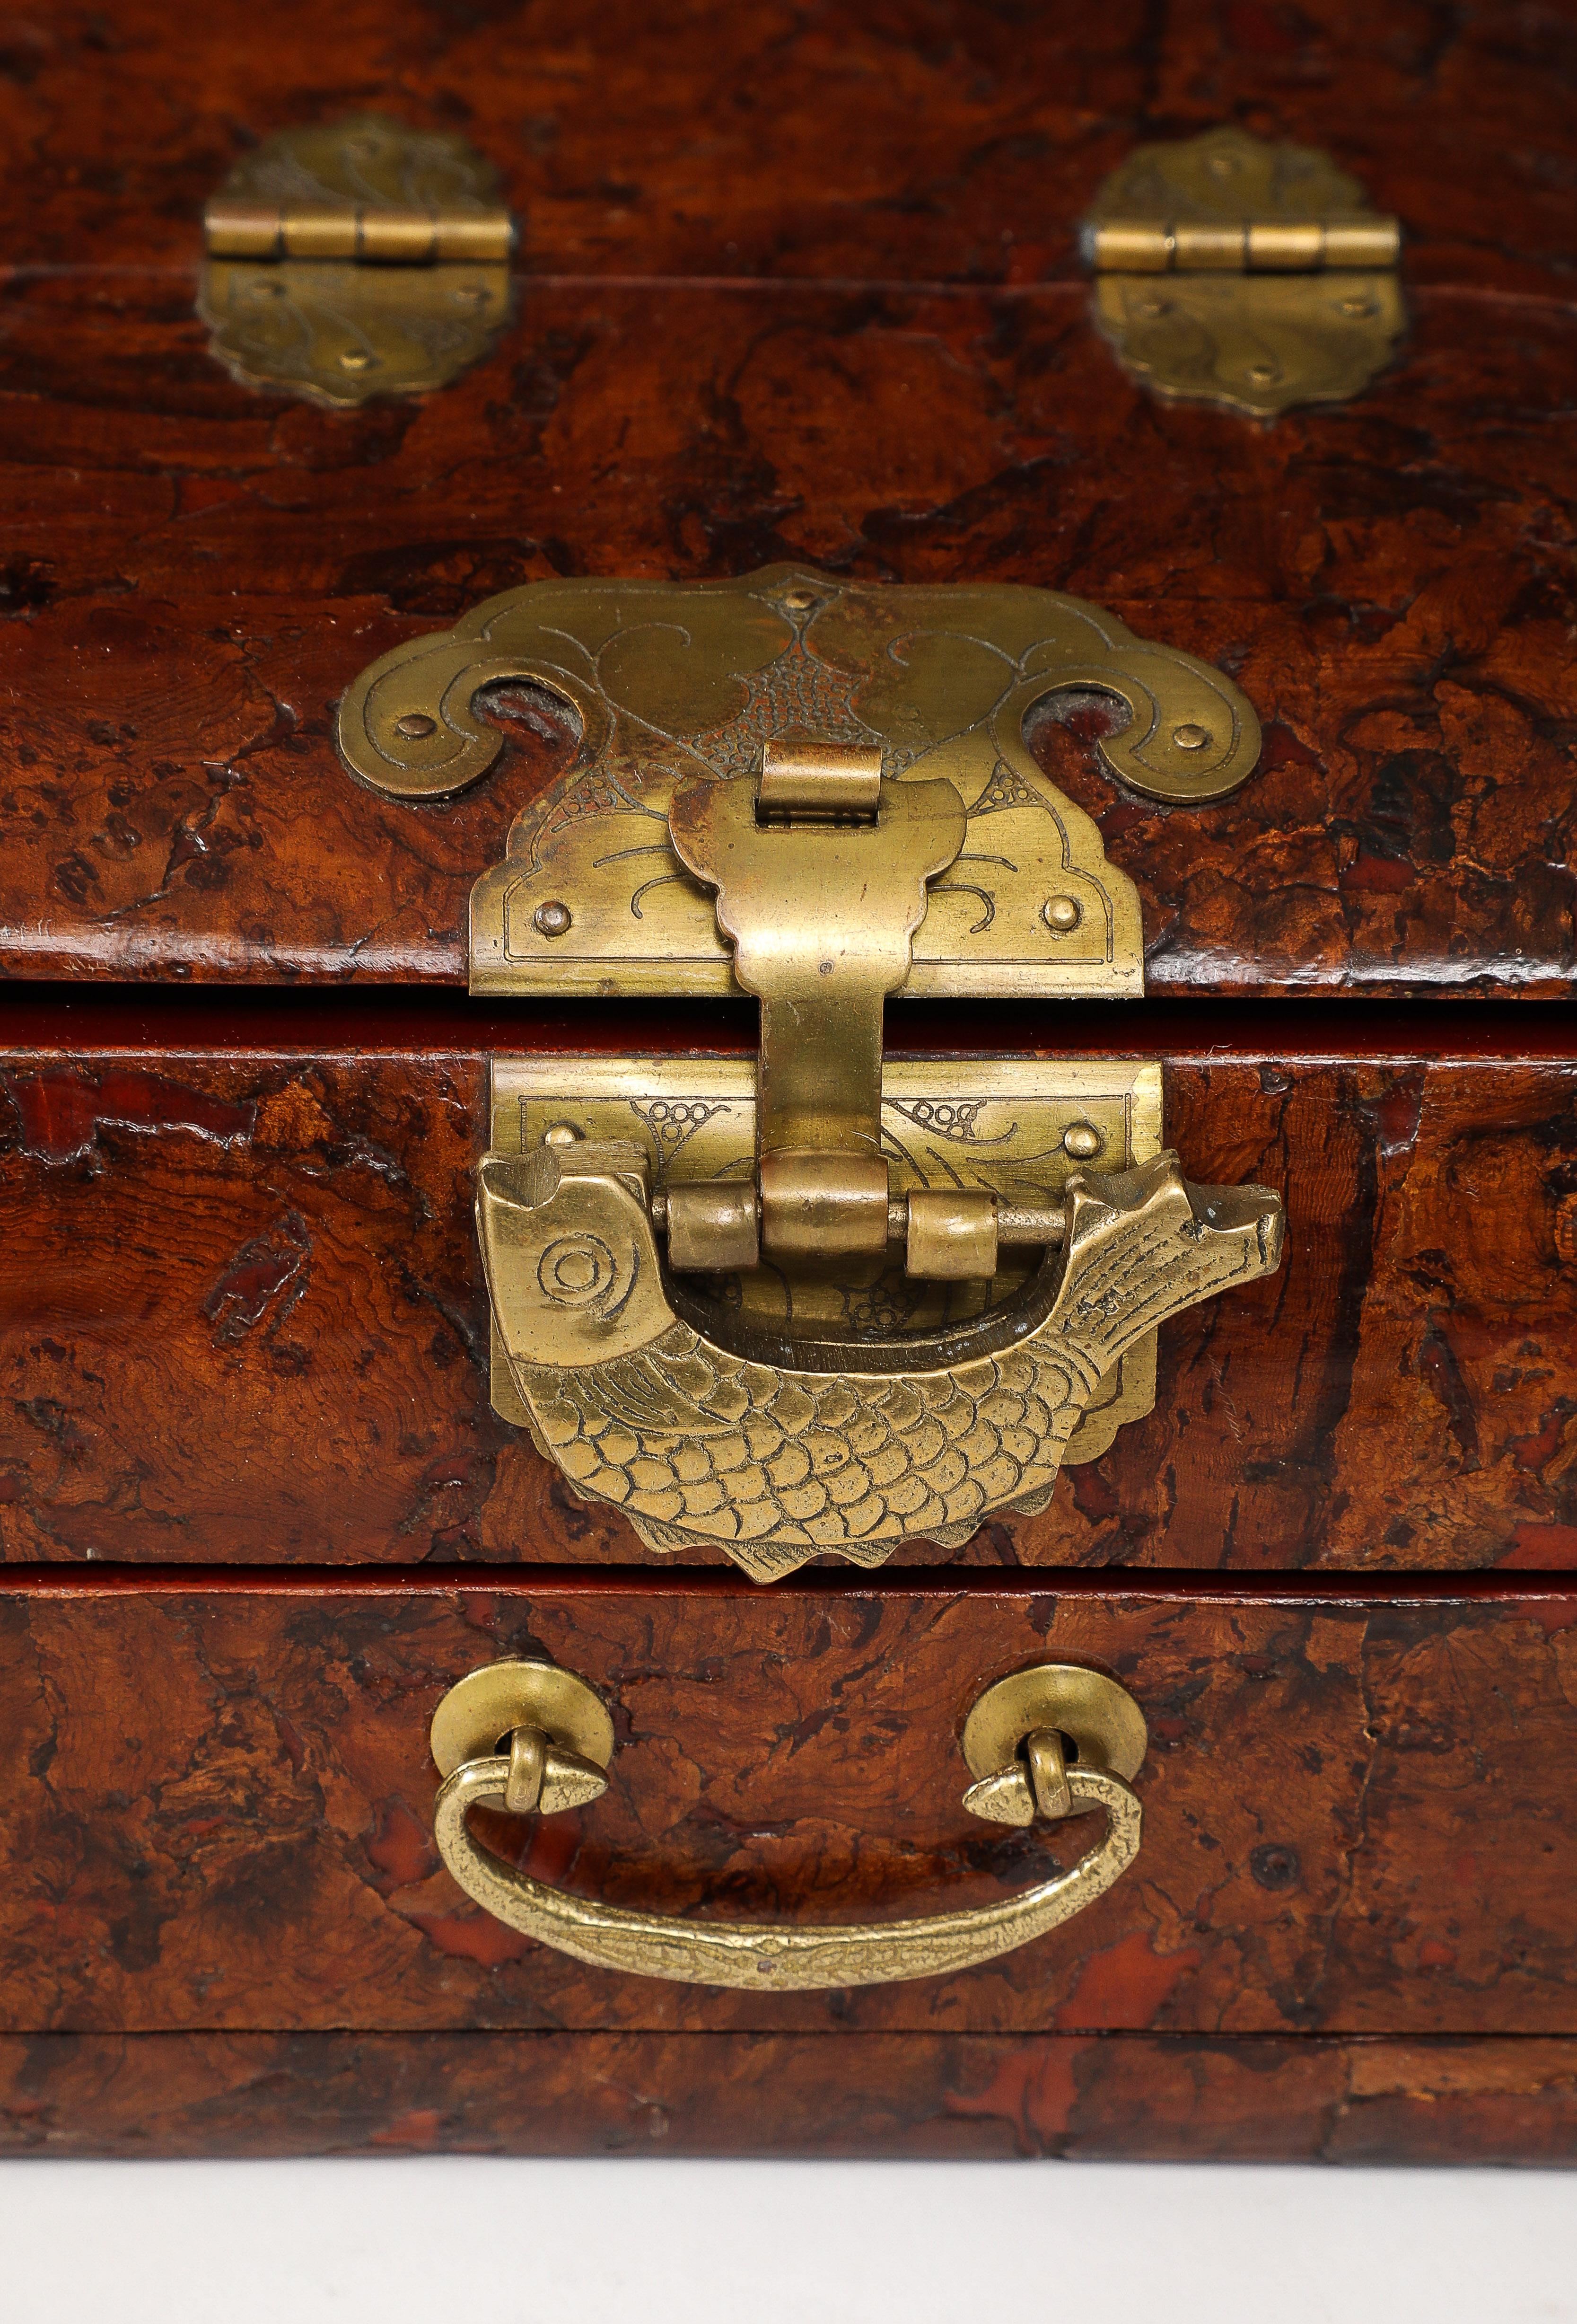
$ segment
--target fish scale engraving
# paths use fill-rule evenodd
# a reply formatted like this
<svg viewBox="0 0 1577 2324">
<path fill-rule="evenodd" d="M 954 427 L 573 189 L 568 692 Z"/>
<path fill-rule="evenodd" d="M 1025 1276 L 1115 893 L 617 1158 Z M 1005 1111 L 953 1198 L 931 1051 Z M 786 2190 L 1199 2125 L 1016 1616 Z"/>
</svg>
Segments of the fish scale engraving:
<svg viewBox="0 0 1577 2324">
<path fill-rule="evenodd" d="M 719 1545 L 758 1579 L 770 1579 L 822 1553 L 874 1564 L 908 1537 L 957 1545 L 993 1510 L 1042 1501 L 1097 1384 L 1127 1346 L 1169 1314 L 1280 1263 L 1281 1204 L 1267 1189 L 1189 1187 L 1171 1154 L 1129 1173 L 1070 1180 L 1067 1249 L 1047 1261 L 1018 1300 L 960 1334 L 922 1333 L 871 1345 L 824 1343 L 797 1365 L 791 1343 L 779 1343 L 779 1360 L 724 1342 L 725 1317 L 707 1331 L 676 1313 L 641 1200 L 609 1157 L 632 1149 L 586 1148 L 486 1162 L 477 1207 L 491 1290 L 536 1441 L 581 1495 L 617 1506 L 649 1545 L 663 1550 Z M 594 1316 L 586 1305 L 547 1320 L 538 1250 L 557 1250 L 595 1227 L 598 1250 L 628 1251 L 629 1280 L 608 1283 Z M 815 1367 L 857 1358 L 860 1370 Z"/>
</svg>

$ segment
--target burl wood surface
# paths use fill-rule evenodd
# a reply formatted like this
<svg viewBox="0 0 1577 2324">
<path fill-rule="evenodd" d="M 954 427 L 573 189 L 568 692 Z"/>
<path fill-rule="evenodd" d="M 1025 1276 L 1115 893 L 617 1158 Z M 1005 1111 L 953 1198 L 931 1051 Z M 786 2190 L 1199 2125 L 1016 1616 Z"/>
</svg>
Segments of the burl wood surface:
<svg viewBox="0 0 1577 2324">
<path fill-rule="evenodd" d="M 15 975 L 462 981 L 467 890 L 566 746 L 527 735 L 478 792 L 451 806 L 394 807 L 352 786 L 331 749 L 332 705 L 366 660 L 500 588 L 565 573 L 726 576 L 789 557 L 881 579 L 1023 581 L 1070 590 L 1232 671 L 1266 722 L 1263 767 L 1232 802 L 1171 815 L 1121 793 L 1075 735 L 1049 753 L 1144 897 L 1152 990 L 1562 992 L 1572 970 L 1572 382 L 1577 363 L 1569 266 L 1577 46 L 1563 14 L 1517 5 L 1120 0 L 1100 13 L 890 0 L 877 10 L 616 5 L 246 6 L 104 0 L 19 21 L 0 46 L 5 330 L 0 341 L 0 951 Z M 282 124 L 369 106 L 469 134 L 500 163 L 524 229 L 520 313 L 492 359 L 451 390 L 342 417 L 235 386 L 210 358 L 194 310 L 202 200 L 251 142 Z M 1226 119 L 1331 149 L 1406 226 L 1412 337 L 1388 375 L 1352 405 L 1259 426 L 1206 409 L 1166 410 L 1127 383 L 1093 330 L 1073 258 L 1075 223 L 1106 174 L 1140 138 L 1182 136 Z"/>
<path fill-rule="evenodd" d="M 518 2030 L 809 2033 L 1577 2035 L 1577 1595 L 1547 1586 L 1493 1598 L 1234 1600 L 1161 1591 L 1032 1597 L 994 1589 L 752 1591 L 691 1584 L 164 1586 L 149 1578 L 0 1595 L 0 1719 L 11 1754 L 0 1870 L 0 2004 L 8 2033 Z M 1121 1675 L 1149 1719 L 1142 1852 L 1114 1889 L 1051 1937 L 959 1977 L 836 1994 L 722 1993 L 586 1969 L 488 1918 L 456 1890 L 433 1850 L 428 1721 L 448 1683 L 506 1654 L 549 1655 L 600 1688 L 620 1737 L 608 1794 L 579 1815 L 487 1827 L 541 1877 L 610 1901 L 683 1914 L 806 1919 L 891 1918 L 991 1899 L 1084 1849 L 1099 1822 L 1014 1833 L 966 1816 L 958 1728 L 985 1683 L 1040 1660 L 1084 1659 Z"/>
<path fill-rule="evenodd" d="M 583 1501 L 488 1405 L 486 1303 L 470 1207 L 484 1118 L 485 1054 L 441 1025 L 411 1047 L 342 1021 L 318 1028 L 340 1055 L 290 1056 L 288 1043 L 181 1054 L 177 1032 L 97 1054 L 54 1037 L 0 1059 L 0 1541 L 8 1560 L 655 1562 L 615 1510 Z M 1044 1515 L 992 1518 L 958 1557 L 976 1563 L 1424 1569 L 1577 1565 L 1577 1056 L 1347 1056 L 1306 1036 L 1301 1056 L 1273 1047 L 1280 1019 L 1218 1047 L 1120 1011 L 1124 1038 L 1165 1056 L 1167 1135 L 1201 1183 L 1268 1182 L 1288 1204 L 1287 1259 L 1277 1277 L 1191 1311 L 1163 1331 L 1156 1408 L 1093 1463 L 1065 1470 Z M 480 1029 L 537 1047 L 584 1039 L 595 1008 L 570 1024 L 524 1016 Z M 1009 1021 L 1007 1037 L 1033 1047 L 1046 1014 Z M 656 1017 L 603 1028 L 639 1047 Z M 911 1543 L 898 1561 L 934 1561 L 940 1552 Z"/>
<path fill-rule="evenodd" d="M 0 2037 L 0 2154 L 168 2156 L 427 2153 L 1102 2159 L 1380 2163 L 1569 2163 L 1577 2149 L 1577 2042 L 1533 2038 L 1412 2041 L 1259 2037 L 845 2035 L 837 2041 L 779 2034 L 250 2034 Z"/>
</svg>

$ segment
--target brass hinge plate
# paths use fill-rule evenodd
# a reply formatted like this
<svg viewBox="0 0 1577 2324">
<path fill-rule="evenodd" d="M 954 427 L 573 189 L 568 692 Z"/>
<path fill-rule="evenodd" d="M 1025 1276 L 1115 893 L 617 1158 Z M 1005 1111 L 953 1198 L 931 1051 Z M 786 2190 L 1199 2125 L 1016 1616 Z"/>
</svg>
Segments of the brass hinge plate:
<svg viewBox="0 0 1577 2324">
<path fill-rule="evenodd" d="M 669 844 L 669 810 L 687 778 L 752 781 L 770 738 L 806 731 L 829 742 L 879 746 L 885 774 L 904 785 L 945 776 L 961 794 L 969 819 L 956 864 L 931 888 L 903 991 L 906 997 L 1139 997 L 1144 977 L 1138 891 L 1105 858 L 1098 826 L 1042 774 L 1024 740 L 1025 716 L 1059 690 L 1097 689 L 1127 704 L 1130 723 L 1099 746 L 1109 770 L 1130 788 L 1184 806 L 1222 798 L 1252 772 L 1261 741 L 1254 710 L 1229 678 L 1191 655 L 1142 640 L 1099 606 L 1047 591 L 1009 586 L 896 586 L 843 580 L 790 565 L 722 583 L 543 582 L 490 599 L 452 630 L 401 646 L 364 672 L 341 704 L 338 745 L 350 770 L 372 788 L 410 800 L 454 794 L 488 772 L 502 739 L 473 705 L 484 687 L 519 680 L 544 688 L 572 712 L 584 735 L 580 762 L 517 819 L 504 861 L 482 875 L 471 897 L 470 982 L 477 994 L 724 996 L 740 991 L 713 895 Z"/>
<path fill-rule="evenodd" d="M 457 135 L 413 130 L 380 115 L 361 115 L 337 123 L 292 128 L 266 140 L 239 163 L 208 206 L 198 312 L 211 328 L 210 350 L 243 384 L 290 392 L 337 409 L 380 395 L 422 393 L 444 386 L 487 353 L 510 316 L 512 229 L 492 165 Z"/>
<path fill-rule="evenodd" d="M 895 1194 L 927 1186 L 985 1188 L 1008 1203 L 1057 1200 L 1071 1176 L 1085 1168 L 1119 1173 L 1152 1159 L 1162 1150 L 1162 1074 L 1157 1063 L 1010 1056 L 886 1059 L 882 1076 L 881 1140 Z M 490 1148 L 499 1155 L 528 1155 L 549 1139 L 623 1140 L 644 1149 L 654 1189 L 692 1179 L 749 1179 L 756 1157 L 756 1092 L 753 1059 L 563 1055 L 496 1057 L 492 1067 Z M 866 1340 L 964 1323 L 1001 1306 L 1024 1287 L 1039 1254 L 1007 1250 L 991 1282 L 918 1282 L 885 1261 L 844 1262 L 835 1280 L 786 1283 L 770 1266 L 716 1280 L 712 1296 L 742 1315 L 849 1337 L 852 1366 Z M 733 1540 L 727 1527 L 727 1465 L 715 1472 L 703 1452 L 704 1476 L 669 1476 L 672 1450 L 659 1429 L 631 1438 L 627 1459 L 642 1466 L 621 1480 L 605 1459 L 595 1462 L 598 1499 L 623 1488 L 618 1505 L 650 1547 L 677 1554 L 700 1546 L 723 1547 L 757 1580 L 777 1579 L 822 1547 L 808 1522 L 800 1539 Z M 1107 1450 L 1120 1427 L 1152 1409 L 1156 1390 L 1155 1333 L 1130 1347 L 1096 1389 L 1063 1456 L 1065 1462 L 1093 1462 Z M 491 1399 L 500 1416 L 516 1426 L 533 1425 L 493 1324 Z M 839 1535 L 824 1545 L 864 1565 L 881 1563 L 895 1545 L 890 1534 L 866 1543 Z M 916 1528 L 945 1546 L 968 1538 L 979 1519 L 966 1517 Z M 1049 1491 L 1019 1507 L 1033 1511 L 1049 1499 Z"/>
<path fill-rule="evenodd" d="M 1103 185 L 1084 224 L 1084 254 L 1095 271 L 1094 320 L 1128 373 L 1163 398 L 1212 401 L 1263 419 L 1304 403 L 1345 401 L 1360 392 L 1387 364 L 1406 327 L 1406 311 L 1397 269 L 1397 223 L 1374 212 L 1360 184 L 1320 152 L 1224 127 L 1183 142 L 1139 146 Z"/>
</svg>

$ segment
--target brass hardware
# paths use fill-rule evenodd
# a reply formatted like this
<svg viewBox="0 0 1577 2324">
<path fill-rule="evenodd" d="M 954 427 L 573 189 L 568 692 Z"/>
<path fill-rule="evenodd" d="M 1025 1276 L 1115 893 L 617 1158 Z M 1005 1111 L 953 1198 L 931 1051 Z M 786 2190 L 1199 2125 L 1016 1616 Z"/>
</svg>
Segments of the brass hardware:
<svg viewBox="0 0 1577 2324">
<path fill-rule="evenodd" d="M 1142 936 L 1137 891 L 1105 859 L 1097 825 L 1042 775 L 1024 741 L 1024 721 L 1066 688 L 1103 690 L 1128 706 L 1130 724 L 1097 746 L 1108 773 L 1130 789 L 1178 805 L 1224 798 L 1251 774 L 1261 745 L 1256 712 L 1230 678 L 1193 656 L 1139 639 L 1098 606 L 1055 593 L 1010 586 L 893 586 L 842 580 L 782 565 L 724 584 L 551 580 L 502 593 L 447 630 L 400 645 L 364 671 L 341 702 L 337 743 L 349 771 L 373 789 L 410 801 L 454 796 L 489 772 L 503 741 L 475 704 L 486 687 L 524 681 L 557 698 L 582 729 L 580 761 L 518 817 L 504 862 L 482 875 L 472 894 L 470 982 L 475 994 L 722 996 L 740 990 L 710 894 L 671 853 L 666 825 L 678 786 L 690 777 L 759 780 L 764 742 L 804 735 L 808 719 L 824 742 L 881 748 L 885 775 L 901 783 L 946 777 L 965 804 L 967 824 L 955 870 L 932 886 L 904 997 L 1137 997 L 1142 991 Z M 533 915 L 545 899 L 572 913 L 574 927 L 546 942 Z"/>
<path fill-rule="evenodd" d="M 1397 219 L 1375 216 L 1371 218 L 1264 222 L 1240 218 L 1225 225 L 1111 220 L 1093 222 L 1087 245 L 1089 262 L 1097 272 L 1296 272 L 1394 267 L 1399 260 L 1400 231 Z"/>
<path fill-rule="evenodd" d="M 759 1211 L 753 1185 L 720 1179 L 676 1183 L 664 1194 L 654 1193 L 650 1203 L 654 1223 L 666 1231 L 669 1266 L 677 1270 L 715 1274 L 733 1273 L 759 1267 L 761 1255 Z"/>
<path fill-rule="evenodd" d="M 1024 741 L 1025 716 L 1061 687 L 1107 689 L 1129 704 L 1131 725 L 1102 746 L 1113 772 L 1159 797 L 1205 801 L 1245 779 L 1258 752 L 1258 721 L 1229 680 L 1074 601 L 1022 588 L 883 588 L 779 567 L 731 585 L 545 583 L 496 598 L 450 632 L 399 649 L 364 672 L 341 706 L 340 750 L 354 774 L 399 798 L 447 797 L 485 773 L 499 743 L 473 705 L 486 685 L 523 680 L 557 695 L 580 720 L 586 760 L 523 815 L 472 895 L 472 990 L 493 994 L 752 992 L 761 1003 L 756 1074 L 727 1061 L 499 1060 L 476 1212 L 493 1317 L 493 1401 L 588 1498 L 613 1503 L 654 1548 L 720 1547 L 760 1580 L 827 1551 L 873 1565 L 906 1537 L 960 1545 L 993 1509 L 1043 1508 L 1063 1459 L 1092 1458 L 1153 1398 L 1155 1329 L 1168 1314 L 1279 1264 L 1281 1205 L 1262 1189 L 1190 1189 L 1161 1147 L 1157 1069 L 990 1059 L 911 1068 L 883 1058 L 884 1003 L 911 995 L 1120 996 L 1143 989 L 1139 901 L 1130 882 L 1105 862 L 1096 825 L 1042 777 Z"/>
<path fill-rule="evenodd" d="M 1161 1075 L 1157 1065 L 991 1057 L 898 1060 L 883 1060 L 881 1137 L 896 1198 L 890 1205 L 888 1254 L 795 1282 L 791 1307 L 781 1271 L 721 1268 L 713 1286 L 719 1305 L 771 1333 L 794 1323 L 843 1346 L 853 1360 L 871 1332 L 955 1332 L 1001 1309 L 1025 1289 L 1045 1247 L 1060 1243 L 1066 1227 L 1063 1192 L 1075 1167 L 1063 1144 L 1069 1122 L 1099 1123 L 1109 1168 L 1131 1169 L 1161 1151 Z M 547 1143 L 558 1152 L 584 1141 L 632 1147 L 644 1163 L 653 1227 L 661 1233 L 678 1187 L 735 1188 L 755 1215 L 749 1177 L 756 1148 L 754 1070 L 749 1059 L 549 1055 L 494 1060 L 489 1145 L 493 1155 L 529 1156 Z M 774 1580 L 826 1547 L 866 1567 L 890 1554 L 894 1535 L 831 1536 L 825 1517 L 836 1508 L 826 1431 L 820 1423 L 768 1458 L 773 1489 L 786 1478 L 798 1517 L 770 1542 L 748 1537 L 713 1501 L 714 1470 L 737 1464 L 733 1431 L 659 1442 L 637 1475 L 613 1486 L 623 1512 L 648 1546 L 672 1553 L 718 1545 L 758 1581 Z M 902 1269 L 910 1191 L 959 1187 L 996 1196 L 999 1268 L 991 1283 L 913 1280 Z M 1155 1397 L 1155 1333 L 1147 1329 L 1097 1383 L 1062 1455 L 1069 1465 L 1099 1458 L 1122 1425 L 1149 1411 Z M 898 1534 L 961 1544 L 976 1527 L 983 1496 L 964 1482 L 916 1501 L 899 1485 L 899 1506 L 911 1510 Z M 492 1401 L 503 1418 L 530 1430 L 546 1458 L 559 1459 L 518 1387 L 493 1315 Z M 881 1427 L 897 1419 L 896 1444 L 906 1460 L 916 1443 L 913 1416 L 889 1404 Z M 570 1444 L 563 1465 L 572 1487 L 599 1466 L 585 1444 Z M 1020 1490 L 1012 1505 L 1033 1510 L 1049 1497 L 1049 1488 Z M 898 1456 L 878 1444 L 875 1459 L 885 1469 Z M 980 1470 L 996 1483 L 1002 1471 L 982 1460 Z M 609 1498 L 604 1477 L 591 1497 Z"/>
<path fill-rule="evenodd" d="M 772 1259 L 791 1266 L 796 1262 L 884 1255 L 889 1243 L 889 1168 L 881 1154 L 820 1150 L 811 1148 L 781 1148 L 759 1153 L 757 1168 L 762 1248 Z M 758 1136 L 766 1115 L 764 1073 L 759 1073 Z M 872 1086 L 872 1119 L 880 1114 L 880 1057 Z"/>
<path fill-rule="evenodd" d="M 917 1189 L 910 1192 L 905 1203 L 905 1273 L 912 1277 L 934 1280 L 991 1280 L 998 1271 L 998 1199 L 987 1190 Z M 1061 1243 L 1065 1228 L 1065 1213 L 1047 1207 L 1044 1213 L 1044 1244 Z"/>
<path fill-rule="evenodd" d="M 364 115 L 332 124 L 293 128 L 265 141 L 240 162 L 204 213 L 207 254 L 198 309 L 212 330 L 211 350 L 244 385 L 285 389 L 339 409 L 375 395 L 421 393 L 445 384 L 488 352 L 509 314 L 513 222 L 496 198 L 496 173 L 464 140 L 447 134 L 416 132 L 380 116 Z M 420 712 L 406 722 L 401 739 L 420 742 L 425 724 Z"/>
<path fill-rule="evenodd" d="M 998 1682 L 977 1700 L 965 1722 L 961 1745 L 974 1781 L 963 1801 L 969 1812 L 989 1821 L 1028 1826 L 1037 1816 L 1068 1812 L 1059 1803 L 1070 1780 L 1065 1748 L 1073 1744 L 1076 1764 L 1102 1766 L 1131 1782 L 1148 1750 L 1148 1728 L 1139 1706 L 1121 1684 L 1102 1674 L 1079 1666 L 1044 1665 L 1012 1674 Z"/>
<path fill-rule="evenodd" d="M 927 884 L 954 862 L 964 841 L 966 811 L 955 786 L 941 775 L 929 780 L 880 780 L 871 819 L 763 824 L 750 784 L 692 779 L 678 785 L 669 813 L 669 841 L 681 862 L 716 894 L 716 921 L 733 946 L 737 982 L 761 1000 L 757 1124 L 763 1248 L 788 1257 L 886 1250 L 887 1172 L 879 1152 L 883 1002 L 909 975 L 911 936 L 927 912 Z M 822 746 L 823 780 L 845 797 L 868 795 L 867 767 L 875 752 Z"/>
<path fill-rule="evenodd" d="M 818 742 L 801 737 L 791 742 L 769 737 L 763 744 L 762 769 L 757 794 L 758 818 L 788 817 L 816 822 L 846 818 L 874 823 L 878 814 L 882 772 L 882 752 L 880 745 Z"/>
<path fill-rule="evenodd" d="M 1082 249 L 1094 273 L 1096 324 L 1129 373 L 1163 397 L 1210 401 L 1262 418 L 1300 403 L 1344 401 L 1360 392 L 1385 365 L 1406 325 L 1398 276 L 1399 223 L 1370 209 L 1361 186 L 1321 152 L 1291 144 L 1273 144 L 1235 128 L 1218 129 L 1180 143 L 1141 146 L 1106 180 L 1084 223 Z"/>
<path fill-rule="evenodd" d="M 826 1550 L 873 1563 L 906 1536 L 959 1542 L 996 1508 L 1030 1503 L 1049 1490 L 1078 1419 L 1126 1349 L 1173 1313 L 1278 1266 L 1284 1229 L 1280 1201 L 1265 1188 L 1190 1188 L 1170 1154 L 1122 1176 L 1074 1175 L 1063 1187 L 1068 1222 L 1061 1265 L 1047 1258 L 1016 1297 L 962 1329 L 835 1338 L 772 1328 L 686 1291 L 659 1267 L 641 1149 L 582 1141 L 515 1157 L 493 1152 L 480 1166 L 477 1219 L 493 1314 L 514 1389 L 537 1440 L 584 1494 L 623 1507 L 644 1537 L 665 1548 L 718 1545 L 761 1579 Z"/>
<path fill-rule="evenodd" d="M 513 245 L 513 223 L 504 208 L 475 210 L 338 203 L 324 199 L 296 203 L 286 200 L 252 201 L 219 194 L 210 199 L 205 212 L 205 245 L 209 256 L 261 260 L 349 261 L 360 263 L 424 264 L 454 261 L 507 263 Z"/>
<path fill-rule="evenodd" d="M 599 1696 L 580 1679 L 543 1662 L 504 1661 L 473 1671 L 445 1694 L 432 1720 L 429 1739 L 433 1758 L 444 1776 L 476 1759 L 501 1757 L 504 1762 L 503 1803 L 510 1813 L 556 1812 L 588 1804 L 606 1789 L 606 1771 L 615 1748 L 613 1723 Z"/>
<path fill-rule="evenodd" d="M 476 1702 L 522 1704 L 529 1722 L 536 1717 L 537 1694 L 556 1684 L 590 1700 L 604 1720 L 605 1748 L 587 1755 L 604 1784 L 614 1740 L 607 1713 L 586 1683 L 541 1665 L 507 1664 L 471 1674 L 445 1697 L 433 1719 L 433 1756 L 444 1780 L 434 1807 L 435 1839 L 447 1869 L 466 1894 L 503 1923 L 589 1965 L 689 1984 L 786 1991 L 852 1987 L 952 1973 L 998 1958 L 1066 1921 L 1111 1887 L 1139 1853 L 1143 1812 L 1130 1783 L 1144 1757 L 1146 1726 L 1137 1705 L 1116 1683 L 1084 1670 L 1049 1665 L 999 1683 L 973 1708 L 962 1745 L 975 1781 L 964 1804 L 988 1820 L 1019 1824 L 1101 1809 L 1108 1818 L 1106 1834 L 1073 1865 L 1013 1896 L 984 1905 L 904 1922 L 786 1929 L 770 1923 L 680 1920 L 567 1895 L 507 1864 L 472 1837 L 466 1819 L 475 1805 L 511 1808 L 518 1758 L 528 1771 L 513 1795 L 530 1803 L 538 1744 L 518 1745 L 518 1728 L 488 1741 L 477 1728 Z M 1034 1701 L 1038 1723 L 982 1778 L 977 1762 L 982 1737 L 993 1749 L 1015 1721 L 986 1708 L 1008 1687 Z M 549 1814 L 583 1801 L 554 1797 L 544 1784 L 535 1812 Z M 1120 1747 L 1107 1757 L 1107 1736 L 1120 1727 Z M 456 1757 L 460 1734 L 474 1747 Z M 1076 1746 L 1076 1757 L 1065 1757 L 1065 1738 Z"/>
</svg>

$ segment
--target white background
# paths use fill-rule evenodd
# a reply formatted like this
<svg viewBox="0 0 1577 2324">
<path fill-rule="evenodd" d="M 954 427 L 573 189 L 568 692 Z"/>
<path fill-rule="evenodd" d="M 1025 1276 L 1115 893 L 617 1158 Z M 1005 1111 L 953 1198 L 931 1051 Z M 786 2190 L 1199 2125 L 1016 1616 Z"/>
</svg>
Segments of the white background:
<svg viewBox="0 0 1577 2324">
<path fill-rule="evenodd" d="M 0 2314 L 7 2324 L 1530 2324 L 1577 2318 L 1577 2178 L 1560 2173 L 1012 2163 L 555 2162 L 396 2158 L 317 2163 L 0 2163 Z"/>
</svg>

